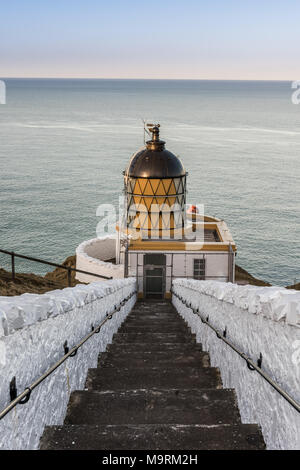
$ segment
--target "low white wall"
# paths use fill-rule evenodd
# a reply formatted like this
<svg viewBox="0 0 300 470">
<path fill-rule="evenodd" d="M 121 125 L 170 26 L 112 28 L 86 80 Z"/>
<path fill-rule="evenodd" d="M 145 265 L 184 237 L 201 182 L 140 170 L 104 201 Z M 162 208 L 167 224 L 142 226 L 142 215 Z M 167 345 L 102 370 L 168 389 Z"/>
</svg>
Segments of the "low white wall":
<svg viewBox="0 0 300 470">
<path fill-rule="evenodd" d="M 204 316 L 209 316 L 210 323 L 221 331 L 227 330 L 227 338 L 256 362 L 261 351 L 263 356 L 262 369 L 266 372 L 287 392 L 300 403 L 300 292 L 273 287 L 238 286 L 228 283 L 179 279 L 172 282 L 174 292 L 188 302 Z M 203 349 L 209 352 L 212 365 L 220 368 L 224 387 L 236 389 L 242 421 L 246 423 L 260 423 L 268 449 L 300 449 L 300 414 L 257 373 L 248 369 L 246 362 L 235 353 L 232 349 L 219 339 L 209 327 L 203 324 L 197 315 L 173 295 L 173 304 L 188 323 L 197 337 L 197 341 L 203 345 Z"/>
<path fill-rule="evenodd" d="M 87 286 L 79 285 L 75 287 L 51 292 L 42 295 L 26 294 L 16 297 L 0 297 L 0 410 L 10 403 L 9 386 L 11 380 L 15 375 L 19 394 L 60 358 L 64 355 L 64 344 L 66 339 L 70 348 L 77 344 L 81 339 L 91 331 L 91 325 L 96 325 L 125 298 L 136 290 L 135 278 L 92 283 Z M 122 322 L 132 308 L 136 300 L 135 294 L 100 330 L 79 349 L 75 357 L 71 357 L 33 391 L 27 404 L 17 406 L 0 421 L 0 449 L 37 449 L 45 425 L 54 425 L 63 423 L 70 394 L 74 389 L 83 389 L 88 369 L 96 366 L 99 352 L 104 351 Z"/>
<path fill-rule="evenodd" d="M 85 241 L 78 246 L 76 250 L 76 268 L 82 270 L 113 278 L 115 279 L 124 278 L 124 265 L 122 264 L 117 265 L 106 261 L 116 257 L 116 249 L 117 239 L 115 235 L 107 236 L 106 237 L 90 239 Z M 82 282 L 87 283 L 100 280 L 97 277 L 80 273 L 76 273 L 76 279 Z"/>
</svg>

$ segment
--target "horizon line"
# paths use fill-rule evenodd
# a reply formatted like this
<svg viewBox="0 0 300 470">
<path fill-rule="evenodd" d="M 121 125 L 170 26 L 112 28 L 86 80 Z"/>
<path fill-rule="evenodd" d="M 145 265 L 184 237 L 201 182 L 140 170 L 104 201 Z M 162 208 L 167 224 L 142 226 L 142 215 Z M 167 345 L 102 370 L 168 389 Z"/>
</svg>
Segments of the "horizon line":
<svg viewBox="0 0 300 470">
<path fill-rule="evenodd" d="M 254 81 L 261 82 L 292 82 L 296 80 L 292 79 L 253 79 L 221 78 L 156 78 L 134 77 L 129 78 L 119 77 L 67 77 L 32 76 L 0 76 L 0 79 L 5 80 L 16 80 L 20 79 L 27 80 L 25 79 L 32 80 L 89 80 L 140 80 L 163 81 L 225 81 L 254 82 Z"/>
</svg>

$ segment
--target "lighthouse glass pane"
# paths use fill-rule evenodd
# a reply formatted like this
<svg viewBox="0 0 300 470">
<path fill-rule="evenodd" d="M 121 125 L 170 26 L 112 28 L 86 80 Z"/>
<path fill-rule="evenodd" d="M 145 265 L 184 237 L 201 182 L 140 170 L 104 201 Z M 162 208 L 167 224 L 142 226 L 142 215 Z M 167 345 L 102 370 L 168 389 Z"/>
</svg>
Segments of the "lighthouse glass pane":
<svg viewBox="0 0 300 470">
<path fill-rule="evenodd" d="M 162 196 L 166 194 L 165 188 L 164 187 L 162 182 L 161 180 L 156 191 L 156 195 Z"/>
<path fill-rule="evenodd" d="M 177 192 L 173 179 L 172 181 L 169 188 L 167 193 L 170 195 L 176 195 L 177 193 Z"/>
<path fill-rule="evenodd" d="M 154 193 L 155 195 L 158 188 L 160 181 L 159 179 L 151 179 L 152 180 L 149 180 L 153 191 L 153 195 Z"/>
<path fill-rule="evenodd" d="M 145 186 L 144 193 L 144 195 L 153 195 L 153 190 L 151 185 L 150 180 L 148 180 Z"/>
<path fill-rule="evenodd" d="M 172 183 L 172 179 L 163 179 L 162 181 L 164 186 L 165 192 L 165 194 L 168 194 L 170 192 L 170 188 Z"/>
<path fill-rule="evenodd" d="M 134 193 L 137 194 L 143 194 L 143 191 L 141 187 L 140 186 L 139 180 L 136 180 L 134 189 Z"/>
</svg>

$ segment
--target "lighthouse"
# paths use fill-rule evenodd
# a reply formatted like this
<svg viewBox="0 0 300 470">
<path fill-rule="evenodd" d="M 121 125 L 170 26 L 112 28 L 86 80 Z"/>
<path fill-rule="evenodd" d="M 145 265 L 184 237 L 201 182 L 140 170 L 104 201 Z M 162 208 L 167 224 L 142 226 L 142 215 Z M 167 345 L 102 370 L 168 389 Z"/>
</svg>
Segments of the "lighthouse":
<svg viewBox="0 0 300 470">
<path fill-rule="evenodd" d="M 121 261 L 124 265 L 124 275 L 136 277 L 139 297 L 168 298 L 171 294 L 172 280 L 180 277 L 207 280 L 234 281 L 234 264 L 236 247 L 226 224 L 223 220 L 204 215 L 195 204 L 186 209 L 187 173 L 180 159 L 173 153 L 166 149 L 165 142 L 160 139 L 160 126 L 157 124 L 148 126 L 152 136 L 144 148 L 138 151 L 132 156 L 124 173 L 125 213 L 122 225 L 116 227 L 120 234 L 118 248 Z"/>
<path fill-rule="evenodd" d="M 173 280 L 177 278 L 188 278 L 206 281 L 213 280 L 224 282 L 234 282 L 236 246 L 226 222 L 221 218 L 212 217 L 204 214 L 205 197 L 200 206 L 195 200 L 187 207 L 188 174 L 180 158 L 166 148 L 166 144 L 160 137 L 160 124 L 149 124 L 148 129 L 150 136 L 144 147 L 133 154 L 123 172 L 124 182 L 123 190 L 124 198 L 124 211 L 117 224 L 115 233 L 85 241 L 76 249 L 76 265 L 78 269 L 91 272 L 113 278 L 136 277 L 139 298 L 170 298 Z M 99 281 L 96 277 L 77 272 L 76 279 L 82 282 Z"/>
</svg>

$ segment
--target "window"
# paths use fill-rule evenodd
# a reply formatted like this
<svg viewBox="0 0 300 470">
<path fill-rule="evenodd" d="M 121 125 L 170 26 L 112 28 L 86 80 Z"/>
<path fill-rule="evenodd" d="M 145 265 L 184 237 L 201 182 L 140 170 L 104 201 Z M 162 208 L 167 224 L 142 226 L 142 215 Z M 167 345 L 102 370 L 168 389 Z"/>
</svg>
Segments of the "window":
<svg viewBox="0 0 300 470">
<path fill-rule="evenodd" d="M 205 279 L 205 259 L 203 258 L 199 259 L 194 259 L 194 279 L 203 280 Z"/>
</svg>

